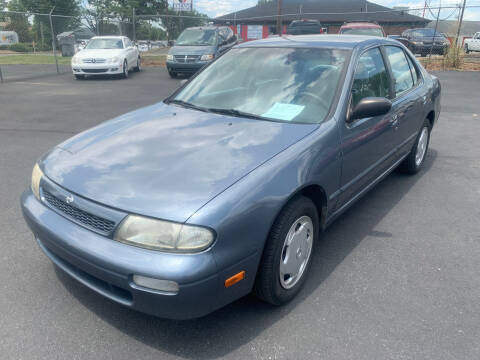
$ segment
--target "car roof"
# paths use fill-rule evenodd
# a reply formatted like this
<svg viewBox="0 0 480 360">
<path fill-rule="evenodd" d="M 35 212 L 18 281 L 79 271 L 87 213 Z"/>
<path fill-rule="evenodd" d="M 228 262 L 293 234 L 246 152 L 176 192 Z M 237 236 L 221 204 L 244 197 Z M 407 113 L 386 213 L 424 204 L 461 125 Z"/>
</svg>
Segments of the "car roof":
<svg viewBox="0 0 480 360">
<path fill-rule="evenodd" d="M 315 48 L 331 48 L 352 49 L 358 47 L 366 47 L 372 45 L 391 44 L 398 45 L 398 41 L 391 39 L 373 36 L 357 35 L 335 35 L 315 34 L 313 35 L 287 35 L 271 37 L 265 39 L 247 42 L 245 42 L 236 46 L 237 48 L 252 47 L 292 47 Z"/>
<path fill-rule="evenodd" d="M 90 39 L 123 39 L 126 37 L 124 36 L 116 36 L 110 35 L 112 36 L 95 36 Z"/>
<path fill-rule="evenodd" d="M 342 25 L 341 28 L 383 28 L 379 25 L 374 23 L 368 22 L 354 22 L 350 23 L 347 23 Z"/>
</svg>

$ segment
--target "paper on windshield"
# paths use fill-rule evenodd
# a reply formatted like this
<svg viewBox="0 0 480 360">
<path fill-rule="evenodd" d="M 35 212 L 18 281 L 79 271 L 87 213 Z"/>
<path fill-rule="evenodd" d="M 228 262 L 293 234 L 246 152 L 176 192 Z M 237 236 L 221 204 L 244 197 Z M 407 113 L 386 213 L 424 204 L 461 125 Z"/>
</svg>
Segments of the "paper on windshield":
<svg viewBox="0 0 480 360">
<path fill-rule="evenodd" d="M 302 112 L 305 106 L 301 105 L 281 103 L 276 102 L 266 113 L 262 114 L 263 118 L 264 117 L 272 118 L 280 120 L 291 121 Z"/>
</svg>

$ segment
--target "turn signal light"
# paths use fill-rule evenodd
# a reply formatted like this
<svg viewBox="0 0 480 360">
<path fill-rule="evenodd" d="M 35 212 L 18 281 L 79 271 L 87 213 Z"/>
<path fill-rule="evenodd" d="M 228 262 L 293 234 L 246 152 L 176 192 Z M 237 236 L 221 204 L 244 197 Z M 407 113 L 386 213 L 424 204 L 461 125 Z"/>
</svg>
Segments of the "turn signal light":
<svg viewBox="0 0 480 360">
<path fill-rule="evenodd" d="M 227 288 L 237 283 L 245 278 L 245 271 L 242 271 L 225 280 L 225 287 Z"/>
</svg>

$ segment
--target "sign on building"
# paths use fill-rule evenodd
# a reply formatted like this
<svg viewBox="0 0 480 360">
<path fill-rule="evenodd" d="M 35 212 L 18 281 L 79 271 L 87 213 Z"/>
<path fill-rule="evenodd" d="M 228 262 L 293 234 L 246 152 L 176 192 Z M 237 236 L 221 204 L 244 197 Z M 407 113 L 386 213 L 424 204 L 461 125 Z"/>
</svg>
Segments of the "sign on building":
<svg viewBox="0 0 480 360">
<path fill-rule="evenodd" d="M 247 28 L 247 39 L 251 40 L 252 39 L 262 39 L 262 35 L 263 27 L 262 25 L 248 25 Z"/>
<path fill-rule="evenodd" d="M 174 0 L 173 5 L 173 10 L 178 11 L 193 11 L 193 9 L 192 0 Z"/>
</svg>

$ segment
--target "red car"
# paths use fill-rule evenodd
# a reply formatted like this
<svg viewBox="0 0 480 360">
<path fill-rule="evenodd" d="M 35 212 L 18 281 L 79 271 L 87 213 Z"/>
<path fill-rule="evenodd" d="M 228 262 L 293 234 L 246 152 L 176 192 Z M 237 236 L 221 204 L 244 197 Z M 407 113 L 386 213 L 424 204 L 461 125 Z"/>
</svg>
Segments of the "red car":
<svg viewBox="0 0 480 360">
<path fill-rule="evenodd" d="M 365 22 L 354 22 L 350 23 L 346 23 L 342 25 L 339 31 L 339 34 L 360 35 L 365 35 L 382 37 L 386 37 L 386 34 L 383 28 L 379 25 L 375 23 Z"/>
</svg>

